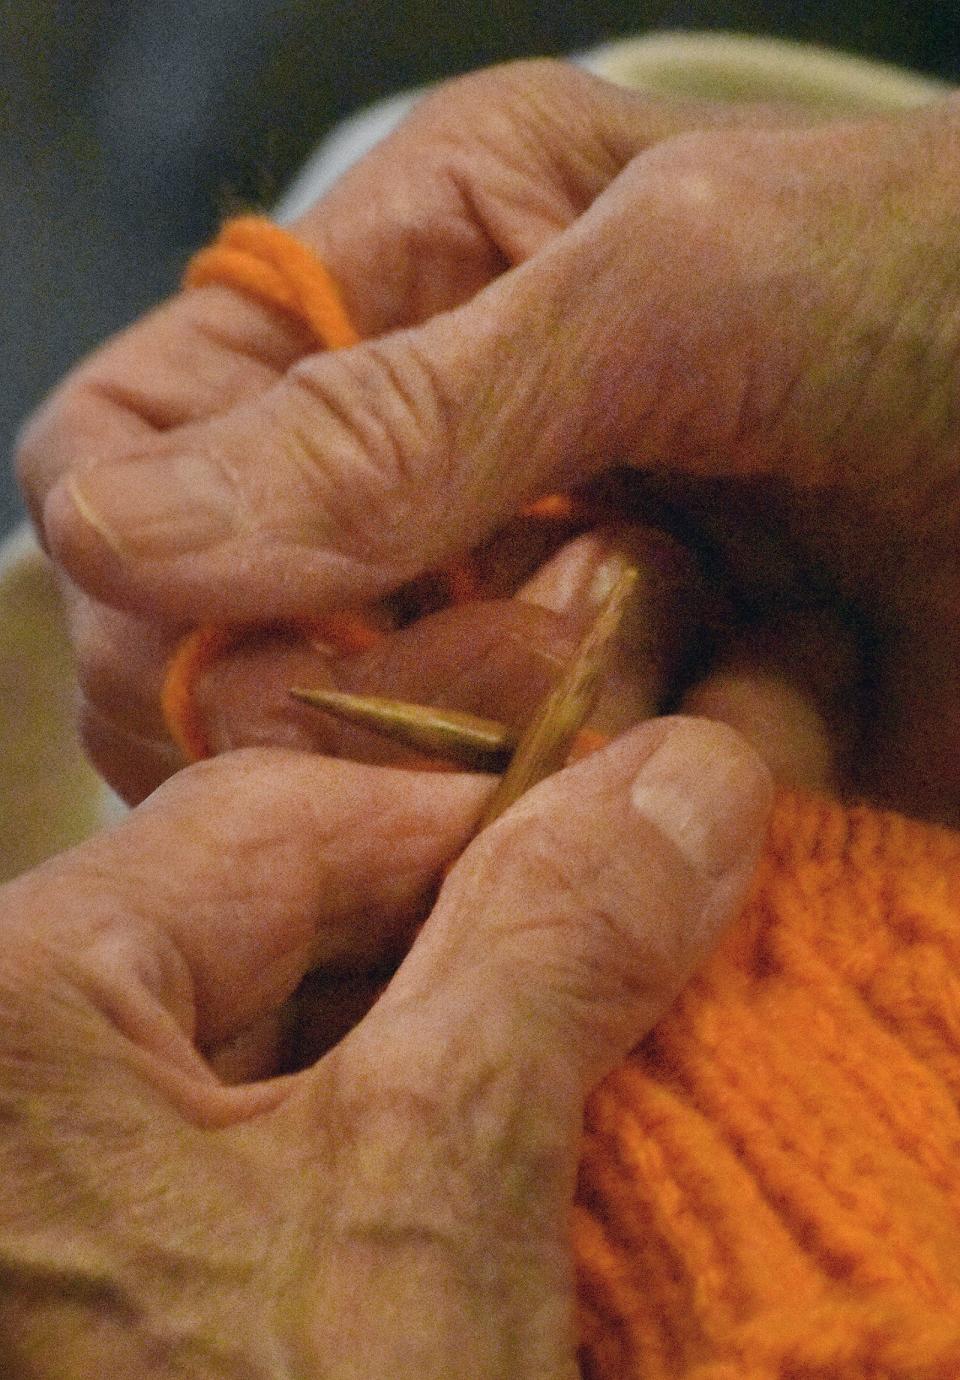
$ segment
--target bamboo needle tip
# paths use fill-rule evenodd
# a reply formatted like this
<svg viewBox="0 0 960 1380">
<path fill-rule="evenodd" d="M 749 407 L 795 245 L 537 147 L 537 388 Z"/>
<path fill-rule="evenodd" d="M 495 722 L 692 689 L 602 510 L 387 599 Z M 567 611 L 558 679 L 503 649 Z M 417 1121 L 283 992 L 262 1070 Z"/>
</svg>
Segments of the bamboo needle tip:
<svg viewBox="0 0 960 1380">
<path fill-rule="evenodd" d="M 520 739 L 507 769 L 490 799 L 481 821 L 481 828 L 491 823 L 530 788 L 564 765 L 577 736 L 586 722 L 596 702 L 639 576 L 636 566 L 628 565 L 622 572 L 553 689 L 542 702 Z"/>
<path fill-rule="evenodd" d="M 563 765 L 596 700 L 640 572 L 633 566 L 625 567 L 553 690 L 544 700 L 520 738 L 502 723 L 461 711 L 450 710 L 379 696 L 357 695 L 326 688 L 293 687 L 289 695 L 346 723 L 365 728 L 415 751 L 450 761 L 470 770 L 506 772 L 491 800 L 484 822 L 490 822 L 530 786 Z"/>
<path fill-rule="evenodd" d="M 295 687 L 289 691 L 294 698 L 330 714 L 340 720 L 371 731 L 420 753 L 448 760 L 469 769 L 488 771 L 503 770 L 516 740 L 515 734 L 502 723 L 462 711 L 443 709 L 384 697 L 357 695 L 332 690 Z"/>
</svg>

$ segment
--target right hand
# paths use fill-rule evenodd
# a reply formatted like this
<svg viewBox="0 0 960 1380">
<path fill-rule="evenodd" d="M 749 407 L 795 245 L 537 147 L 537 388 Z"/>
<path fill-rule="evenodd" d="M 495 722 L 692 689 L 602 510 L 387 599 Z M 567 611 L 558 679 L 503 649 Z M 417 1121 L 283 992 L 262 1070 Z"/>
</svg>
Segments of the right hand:
<svg viewBox="0 0 960 1380">
<path fill-rule="evenodd" d="M 180 297 L 78 370 L 25 434 L 20 468 L 47 546 L 82 591 L 84 688 L 99 724 L 98 761 L 134 795 L 171 769 L 153 698 L 164 653 L 183 626 L 201 620 L 271 622 L 370 600 L 476 544 L 530 495 L 582 480 L 617 461 L 670 474 L 659 487 L 707 526 L 732 510 L 742 531 L 772 526 L 774 540 L 823 597 L 847 600 L 875 631 L 871 716 L 875 729 L 860 780 L 897 803 L 950 817 L 960 796 L 960 666 L 952 624 L 959 592 L 960 460 L 953 419 L 960 318 L 954 239 L 960 111 L 953 101 L 901 116 L 800 128 L 788 119 L 660 106 L 550 63 L 470 77 L 432 98 L 294 228 L 329 265 L 368 344 L 333 356 L 312 353 L 300 333 L 226 290 L 206 289 Z M 776 619 L 783 590 L 747 598 Z M 131 781 L 130 753 L 148 765 Z"/>
<path fill-rule="evenodd" d="M 682 718 L 648 724 L 534 790 L 467 847 L 430 908 L 438 868 L 466 845 L 491 784 L 472 776 L 397 772 L 276 750 L 240 752 L 182 773 L 121 824 L 0 889 L 0 1162 L 1 1166 L 0 1371 L 34 1380 L 213 1380 L 213 1376 L 417 1380 L 457 1375 L 574 1380 L 576 1333 L 570 1225 L 585 1096 L 659 1020 L 744 901 L 771 800 L 768 774 L 731 732 Z M 426 915 L 425 923 L 384 991 L 367 1010 Z"/>
</svg>

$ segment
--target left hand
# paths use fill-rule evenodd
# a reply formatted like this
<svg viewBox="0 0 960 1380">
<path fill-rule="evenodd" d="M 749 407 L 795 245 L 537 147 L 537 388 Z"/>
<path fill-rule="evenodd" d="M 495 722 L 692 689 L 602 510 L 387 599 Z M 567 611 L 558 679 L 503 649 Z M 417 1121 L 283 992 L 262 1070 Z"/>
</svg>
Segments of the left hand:
<svg viewBox="0 0 960 1380">
<path fill-rule="evenodd" d="M 317 1062 L 301 1047 L 288 1074 L 300 982 L 313 969 L 311 1029 L 321 1048 L 339 1038 L 408 941 L 440 865 L 464 844 L 488 786 L 478 777 L 408 773 L 278 750 L 239 752 L 181 773 L 118 828 L 9 885 L 1 895 L 0 1021 L 0 1370 L 37 1377 L 295 1377 L 302 1379 L 529 1376 L 570 1380 L 576 1375 L 573 1285 L 566 1233 L 584 1095 L 658 1019 L 743 898 L 770 799 L 767 775 L 731 731 L 685 719 L 648 724 L 533 791 L 465 851 L 404 963 L 367 1016 Z"/>
<path fill-rule="evenodd" d="M 623 176 L 697 131 L 721 138 L 801 125 L 797 111 L 646 98 L 560 63 L 526 61 L 471 75 L 439 88 L 292 228 L 330 267 L 367 346 L 328 358 L 301 326 L 223 286 L 185 292 L 98 352 L 69 377 L 23 433 L 18 466 L 39 534 L 62 570 L 80 682 L 80 727 L 89 755 L 117 792 L 135 803 L 183 764 L 159 713 L 160 686 L 170 653 L 188 626 L 205 621 L 270 625 L 360 603 L 468 547 L 540 485 L 530 466 L 538 447 L 582 431 L 565 363 L 543 361 L 544 302 L 568 293 L 571 307 L 595 279 L 600 295 L 563 317 L 589 355 L 597 322 L 608 322 L 617 358 L 608 380 L 624 370 L 623 340 L 657 339 L 659 328 L 618 323 L 633 299 L 629 276 L 636 217 L 650 214 L 623 197 Z M 289 639 L 260 639 L 254 656 L 230 656 L 216 684 L 204 687 L 216 745 L 340 746 L 313 737 L 316 718 L 299 713 L 288 698 Z M 426 683 L 401 685 L 383 663 L 333 668 L 341 686 L 426 698 L 451 680 L 442 656 Z M 773 705 L 743 707 L 741 660 L 732 646 L 734 682 L 704 702 L 710 716 L 731 717 L 741 726 L 783 723 L 783 694 L 776 685 Z M 589 211 L 614 196 L 628 223 L 610 222 L 617 252 L 629 280 L 593 268 Z M 233 505 L 235 482 L 246 494 L 229 553 L 194 550 L 200 522 L 225 495 Z M 112 513 L 106 547 L 86 485 L 104 474 Z M 570 283 L 551 266 L 587 215 L 588 245 L 576 250 Z M 297 674 L 305 683 L 324 683 L 328 667 L 299 647 Z M 519 645 L 547 646 L 549 627 L 499 627 Z M 793 752 L 788 733 L 766 733 L 776 766 Z M 546 466 L 551 485 L 592 474 L 586 453 L 560 478 Z M 216 474 L 208 487 L 193 488 L 189 455 Z M 457 496 L 463 466 L 479 476 L 468 502 Z M 670 222 L 667 235 L 673 247 L 702 240 Z M 134 554 L 166 539 L 175 548 L 159 561 Z M 760 190 L 736 201 L 764 207 L 763 160 L 750 155 L 761 174 Z M 608 384 L 585 389 L 606 416 Z M 472 653 L 461 625 L 458 676 Z M 432 341 L 450 327 L 440 367 Z M 430 389 L 449 375 L 457 386 L 434 397 Z M 606 336 L 595 343 L 598 368 L 610 349 Z M 144 598 L 146 569 L 162 572 Z M 605 460 L 628 451 L 613 437 Z M 479 637 L 492 647 L 496 628 L 489 622 Z M 472 692 L 447 702 L 472 708 Z M 822 771 L 798 777 L 822 785 Z"/>
</svg>

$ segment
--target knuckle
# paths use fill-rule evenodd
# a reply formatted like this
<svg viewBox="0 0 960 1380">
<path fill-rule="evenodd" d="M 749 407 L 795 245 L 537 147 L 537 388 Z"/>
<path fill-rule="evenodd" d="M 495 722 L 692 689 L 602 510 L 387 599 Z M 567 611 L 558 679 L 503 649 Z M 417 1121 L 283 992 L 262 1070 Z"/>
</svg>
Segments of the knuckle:
<svg viewBox="0 0 960 1380">
<path fill-rule="evenodd" d="M 427 355 L 408 340 L 401 345 L 375 342 L 333 360 L 316 356 L 297 365 L 289 376 L 300 403 L 283 421 L 295 462 L 306 475 L 315 504 L 330 518 L 331 539 L 356 552 L 359 539 L 371 558 L 390 567 L 409 564 L 411 532 L 423 533 L 427 546 L 417 540 L 418 565 L 430 558 L 429 533 L 444 530 L 440 520 L 448 506 L 451 458 L 453 454 L 453 405 Z"/>
<path fill-rule="evenodd" d="M 636 837 L 604 813 L 601 806 L 593 823 L 576 809 L 568 809 L 569 820 L 549 812 L 511 824 L 508 815 L 492 829 L 499 859 L 494 871 L 518 903 L 504 895 L 494 898 L 492 942 L 514 1004 L 527 1011 L 534 1026 L 563 1024 L 566 1028 L 595 1034 L 599 1020 L 633 1018 L 671 990 L 684 967 L 686 950 L 684 914 L 703 900 L 693 893 L 691 877 L 679 874 L 651 850 L 638 860 Z M 648 913 L 656 923 L 637 923 Z M 508 826 L 496 840 L 501 824 Z"/>
<path fill-rule="evenodd" d="M 699 241 L 717 237 L 724 243 L 737 221 L 737 208 L 742 207 L 753 162 L 747 149 L 738 147 L 743 166 L 729 157 L 729 148 L 713 131 L 691 130 L 674 135 L 647 151 L 624 171 L 624 187 L 633 204 L 641 203 L 647 213 L 674 226 L 681 221 L 685 231 Z M 755 190 L 752 206 L 757 206 Z"/>
<path fill-rule="evenodd" d="M 568 1168 L 575 1137 L 565 1111 L 574 1116 L 575 1098 L 566 1069 L 558 1067 L 549 1078 L 518 1050 L 513 1058 L 494 1058 L 482 1028 L 486 1014 L 467 1011 L 447 1034 L 442 1046 L 428 1044 L 429 1013 L 420 1011 L 411 1017 L 410 1032 L 350 1041 L 338 1051 L 337 1072 L 328 1064 L 319 1111 L 326 1124 L 336 1123 L 336 1156 L 365 1167 L 364 1183 L 354 1183 L 362 1203 L 397 1205 L 397 1185 L 410 1182 L 410 1163 L 415 1160 L 417 1191 L 403 1195 L 412 1220 L 428 1237 L 457 1239 L 464 1223 L 474 1221 L 489 1227 L 511 1222 L 520 1201 L 529 1209 Z M 547 1095 L 531 1098 L 530 1087 L 548 1089 L 558 1105 L 547 1106 Z"/>
<path fill-rule="evenodd" d="M 577 84 L 583 77 L 571 64 L 552 58 L 527 58 L 495 65 L 452 78 L 440 84 L 423 99 L 415 117 L 429 125 L 446 129 L 452 127 L 462 133 L 464 116 L 516 113 L 540 105 L 546 96 L 555 96 L 561 88 Z"/>
</svg>

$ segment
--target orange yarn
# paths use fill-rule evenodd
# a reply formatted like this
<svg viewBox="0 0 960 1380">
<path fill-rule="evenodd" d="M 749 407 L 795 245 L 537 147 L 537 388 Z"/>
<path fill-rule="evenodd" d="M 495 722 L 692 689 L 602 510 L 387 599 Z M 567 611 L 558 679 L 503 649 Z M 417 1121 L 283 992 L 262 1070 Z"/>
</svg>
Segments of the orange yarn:
<svg viewBox="0 0 960 1380">
<path fill-rule="evenodd" d="M 574 1240 L 582 1306 L 583 1366 L 587 1380 L 642 1377 L 646 1380 L 957 1380 L 960 1367 L 960 836 L 884 814 L 783 793 L 778 800 L 765 857 L 746 912 L 722 949 L 656 1030 L 589 1100 L 574 1225 Z"/>
<path fill-rule="evenodd" d="M 766 851 L 750 901 L 722 948 L 651 1035 L 588 1101 L 572 1238 L 579 1286 L 583 1375 L 593 1380 L 959 1380 L 960 1363 L 960 836 L 884 814 L 784 792 L 778 798 Z M 315 323 L 332 320 L 319 300 L 331 285 L 305 250 L 266 222 L 245 220 L 223 232 L 231 256 L 199 255 L 187 281 L 226 281 L 278 306 Z M 198 671 L 229 646 L 231 630 L 204 629 L 182 643 L 168 675 L 164 710 L 189 754 L 202 745 L 190 705 Z M 330 641 L 375 635 L 360 616 L 327 626 Z M 563 496 L 531 505 L 538 519 L 567 520 L 572 512 Z M 468 571 L 448 582 L 469 594 Z"/>
<path fill-rule="evenodd" d="M 195 690 L 204 671 L 234 645 L 237 636 L 231 628 L 206 625 L 193 630 L 178 645 L 168 664 L 162 689 L 160 706 L 166 727 L 174 743 L 188 762 L 196 762 L 213 754 L 196 704 Z"/>
<path fill-rule="evenodd" d="M 226 223 L 216 241 L 195 255 L 183 279 L 188 288 L 222 283 L 245 293 L 256 300 L 289 313 L 308 326 L 319 343 L 330 350 L 355 345 L 361 340 L 344 307 L 335 281 L 311 250 L 268 219 L 245 215 Z"/>
<path fill-rule="evenodd" d="M 257 216 L 243 216 L 226 223 L 216 241 L 196 254 L 185 272 L 184 286 L 226 285 L 293 316 L 308 327 L 321 345 L 331 350 L 356 345 L 360 339 L 346 312 L 335 281 L 313 252 L 273 222 Z M 161 712 L 169 735 L 188 763 L 210 756 L 213 751 L 196 700 L 196 688 L 205 671 L 244 637 L 243 629 L 204 626 L 187 635 L 176 648 L 168 664 L 161 693 Z M 347 655 L 371 649 L 381 639 L 382 633 L 360 613 L 343 611 L 322 616 L 300 629 L 306 639 L 335 654 Z M 473 568 L 467 562 L 445 572 L 449 602 L 456 605 L 478 597 L 479 589 Z"/>
</svg>

